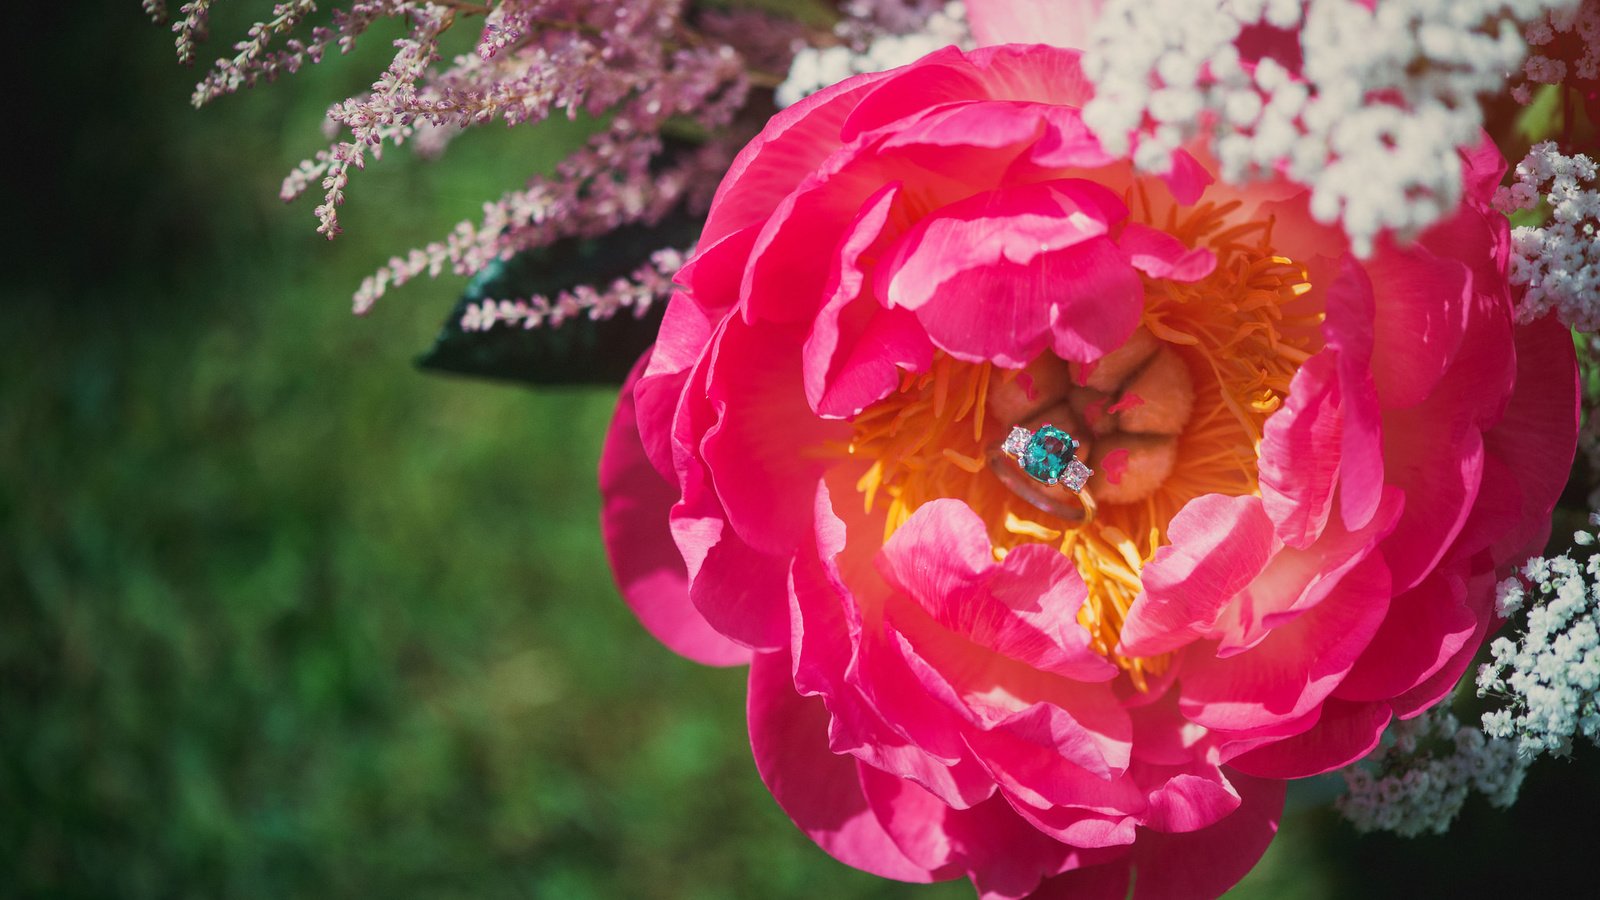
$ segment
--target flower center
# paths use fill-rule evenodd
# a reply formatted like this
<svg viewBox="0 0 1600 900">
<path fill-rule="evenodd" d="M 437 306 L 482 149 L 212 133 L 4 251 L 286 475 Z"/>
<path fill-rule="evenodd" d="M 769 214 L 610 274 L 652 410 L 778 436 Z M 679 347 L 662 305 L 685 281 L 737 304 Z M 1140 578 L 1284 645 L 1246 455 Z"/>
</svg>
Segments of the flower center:
<svg viewBox="0 0 1600 900">
<path fill-rule="evenodd" d="M 924 502 L 939 498 L 960 498 L 985 519 L 997 557 L 1024 543 L 1051 542 L 1073 560 L 1089 591 L 1079 616 L 1097 649 L 1124 669 L 1138 688 L 1165 668 L 1166 658 L 1127 658 L 1115 652 L 1123 620 L 1141 588 L 1141 569 L 1164 543 L 1171 518 L 1191 499 L 1208 493 L 1259 494 L 1257 464 L 1264 423 L 1286 398 L 1293 375 L 1320 345 L 1321 312 L 1301 298 L 1310 290 L 1305 268 L 1271 250 L 1271 221 L 1231 224 L 1227 218 L 1238 206 L 1204 204 L 1162 224 L 1188 246 L 1207 246 L 1218 258 L 1214 272 L 1195 284 L 1146 278 L 1143 323 L 1126 344 L 1090 366 L 1070 365 L 1047 353 L 1021 371 L 938 356 L 927 371 L 903 374 L 898 391 L 856 416 L 849 454 L 869 462 L 857 485 L 869 513 L 883 511 L 885 541 Z M 990 457 L 1015 424 L 1038 430 L 1046 422 L 1064 430 L 1083 445 L 1077 451 L 1096 471 L 1077 498 L 1087 513 L 1082 519 L 1050 513 L 990 468 Z"/>
</svg>

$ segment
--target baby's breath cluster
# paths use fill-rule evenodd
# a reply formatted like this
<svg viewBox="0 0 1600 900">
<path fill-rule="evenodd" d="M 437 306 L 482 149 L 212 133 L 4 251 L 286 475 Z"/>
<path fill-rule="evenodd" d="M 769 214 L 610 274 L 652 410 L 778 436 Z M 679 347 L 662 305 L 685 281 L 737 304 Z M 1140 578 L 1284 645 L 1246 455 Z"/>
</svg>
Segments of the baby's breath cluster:
<svg viewBox="0 0 1600 900">
<path fill-rule="evenodd" d="M 1478 672 L 1478 693 L 1506 698 L 1506 705 L 1484 715 L 1484 729 L 1489 735 L 1514 742 L 1519 756 L 1528 760 L 1542 753 L 1567 756 L 1576 735 L 1600 746 L 1600 556 L 1592 556 L 1582 564 L 1565 555 L 1552 558 L 1535 558 L 1522 567 L 1521 576 L 1500 583 L 1496 611 L 1505 618 L 1526 610 L 1522 626 L 1515 637 L 1500 637 L 1491 644 L 1493 659 Z M 1595 544 L 1594 535 L 1582 531 L 1574 537 L 1579 546 Z"/>
<path fill-rule="evenodd" d="M 1525 31 L 1525 39 L 1532 49 L 1523 67 L 1523 80 L 1512 87 L 1512 95 L 1519 102 L 1525 104 L 1532 102 L 1534 85 L 1568 85 L 1578 87 L 1600 85 L 1600 0 L 1584 0 L 1582 7 L 1557 9 L 1529 23 Z"/>
<path fill-rule="evenodd" d="M 971 47 L 972 38 L 966 23 L 964 4 L 957 0 L 919 11 L 917 3 L 909 6 L 858 1 L 844 5 L 846 16 L 835 29 L 839 43 L 818 47 L 802 46 L 796 52 L 787 77 L 776 91 L 776 103 L 786 108 L 807 95 L 857 74 L 882 71 L 908 64 L 933 51 L 951 45 Z"/>
<path fill-rule="evenodd" d="M 1492 805 L 1503 808 L 1514 803 L 1527 769 L 1527 761 L 1518 756 L 1515 743 L 1490 737 L 1476 728 L 1464 725 L 1442 704 L 1414 719 L 1393 723 L 1383 742 L 1366 760 L 1342 770 L 1348 791 L 1336 801 L 1336 808 L 1360 831 L 1384 830 L 1408 837 L 1429 833 L 1442 834 L 1448 829 L 1473 790 L 1485 796 Z"/>
<path fill-rule="evenodd" d="M 1563 155 L 1552 141 L 1535 145 L 1515 169 L 1515 182 L 1497 192 L 1496 205 L 1506 212 L 1543 207 L 1548 215 L 1543 225 L 1513 228 L 1510 282 L 1526 288 L 1517 310 L 1519 321 L 1529 321 L 1554 310 L 1563 323 L 1586 332 L 1600 331 L 1600 181 L 1595 160 L 1582 154 Z"/>
<path fill-rule="evenodd" d="M 1164 169 L 1173 150 L 1209 126 L 1224 178 L 1235 181 L 1254 174 L 1282 173 L 1312 187 L 1312 213 L 1321 221 L 1341 224 L 1359 253 L 1368 253 L 1380 232 L 1412 233 L 1451 212 L 1460 198 L 1462 168 L 1457 149 L 1477 143 L 1483 119 L 1479 96 L 1504 91 L 1507 73 L 1520 69 L 1527 52 L 1520 25 L 1577 5 L 1576 0 L 1254 0 L 1108 0 L 1093 30 L 1084 65 L 1097 90 L 1084 117 L 1112 153 L 1130 153 L 1143 169 Z"/>
</svg>

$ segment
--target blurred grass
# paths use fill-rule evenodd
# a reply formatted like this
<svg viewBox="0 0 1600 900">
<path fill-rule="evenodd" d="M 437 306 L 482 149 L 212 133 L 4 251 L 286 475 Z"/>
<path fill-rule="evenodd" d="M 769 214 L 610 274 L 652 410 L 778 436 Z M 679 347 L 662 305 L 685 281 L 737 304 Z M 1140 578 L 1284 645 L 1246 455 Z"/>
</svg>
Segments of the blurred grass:
<svg viewBox="0 0 1600 900">
<path fill-rule="evenodd" d="M 358 89 L 381 66 L 385 43 L 196 113 L 185 102 L 197 73 L 175 66 L 165 32 L 142 24 L 134 0 L 113 0 L 100 12 L 41 10 L 35 27 L 72 48 L 36 41 L 18 50 L 41 87 L 27 98 L 41 122 L 8 245 L 16 251 L 0 346 L 0 896 L 75 898 L 343 897 L 768 898 L 969 898 L 965 884 L 909 888 L 832 862 L 789 824 L 758 781 L 743 734 L 743 672 L 704 669 L 669 654 L 638 628 L 612 587 L 599 540 L 594 466 L 613 397 L 605 392 L 535 392 L 421 375 L 410 367 L 462 285 L 455 278 L 401 289 L 364 320 L 348 315 L 348 294 L 387 255 L 431 239 L 557 155 L 578 126 L 468 133 L 438 167 L 397 154 L 353 178 L 344 236 L 331 245 L 313 233 L 312 201 L 285 208 L 275 199 L 279 178 L 314 148 L 325 104 Z M 1282 836 L 1238 896 L 1318 898 L 1349 895 L 1352 858 L 1390 846 L 1352 837 L 1316 805 L 1292 809 Z M 217 12 L 219 42 L 247 25 L 227 4 Z M 1330 836 L 1356 848 L 1330 861 L 1317 842 Z"/>
</svg>

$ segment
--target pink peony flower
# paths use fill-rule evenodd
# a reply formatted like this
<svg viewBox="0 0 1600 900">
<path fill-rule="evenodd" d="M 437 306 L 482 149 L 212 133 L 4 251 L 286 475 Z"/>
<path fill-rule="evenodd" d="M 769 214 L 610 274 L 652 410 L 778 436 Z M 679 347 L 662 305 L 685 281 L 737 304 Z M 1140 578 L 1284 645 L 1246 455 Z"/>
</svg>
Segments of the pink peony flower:
<svg viewBox="0 0 1600 900">
<path fill-rule="evenodd" d="M 784 810 L 825 850 L 850 865 L 909 882 L 970 876 L 983 898 L 1124 896 L 1134 869 L 1136 897 L 1218 895 L 1249 870 L 1274 835 L 1285 779 L 1322 773 L 1366 754 L 1392 717 L 1416 715 L 1450 690 L 1491 626 L 1494 572 L 1542 542 L 1576 444 L 1576 370 L 1568 335 L 1550 320 L 1514 329 L 1504 271 L 1508 228 L 1486 205 L 1504 165 L 1489 145 L 1469 156 L 1468 204 L 1410 246 L 1386 242 L 1365 262 L 1307 215 L 1305 191 L 1281 182 L 1240 189 L 1212 182 L 1205 161 L 1183 153 L 1165 178 L 1145 177 L 1103 152 L 1078 117 L 1089 92 L 1073 50 L 999 45 L 973 52 L 942 51 L 898 71 L 853 78 L 781 112 L 732 164 L 652 351 L 625 388 L 601 464 L 606 542 L 623 594 L 648 629 L 675 651 L 708 664 L 750 663 L 749 726 L 758 770 Z M 992 454 L 1013 425 L 1047 421 L 1074 433 L 1095 473 L 1082 494 L 1083 518 L 1002 476 Z"/>
</svg>

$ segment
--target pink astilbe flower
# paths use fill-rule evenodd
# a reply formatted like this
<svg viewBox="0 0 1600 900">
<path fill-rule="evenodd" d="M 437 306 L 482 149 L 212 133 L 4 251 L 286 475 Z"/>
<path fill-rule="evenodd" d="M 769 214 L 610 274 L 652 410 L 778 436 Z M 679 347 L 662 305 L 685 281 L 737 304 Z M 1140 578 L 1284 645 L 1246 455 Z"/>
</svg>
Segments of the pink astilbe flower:
<svg viewBox="0 0 1600 900">
<path fill-rule="evenodd" d="M 447 237 L 395 257 L 362 283 L 353 300 L 361 313 L 388 290 L 420 275 L 477 274 L 492 262 L 569 237 L 593 237 L 630 223 L 652 224 L 677 206 L 701 213 L 737 147 L 755 131 L 760 117 L 737 123 L 755 81 L 775 84 L 802 32 L 798 25 L 758 12 L 690 14 L 683 0 L 495 0 L 486 3 L 418 0 L 354 0 L 333 8 L 327 25 L 308 22 L 315 3 L 292 0 L 274 4 L 271 17 L 255 25 L 196 87 L 193 99 L 198 106 L 350 50 L 380 20 L 397 20 L 405 26 L 391 60 L 366 91 L 331 105 L 327 115 L 329 145 L 300 164 L 284 181 L 279 196 L 288 201 L 320 188 L 317 231 L 331 238 L 340 232 L 339 214 L 352 175 L 391 148 L 409 144 L 425 155 L 438 156 L 462 129 L 495 124 L 518 127 L 558 116 L 600 119 L 605 126 L 555 168 L 483 206 L 482 215 L 460 223 Z M 196 43 L 206 37 L 209 0 L 183 4 L 173 25 L 181 58 L 192 61 Z M 473 51 L 446 60 L 440 44 L 448 31 L 482 19 Z M 166 14 L 164 4 L 148 3 L 145 11 L 159 20 Z"/>
<path fill-rule="evenodd" d="M 624 389 L 601 463 L 605 540 L 623 595 L 647 628 L 675 651 L 708 664 L 750 664 L 749 725 L 758 770 L 780 804 L 821 847 L 854 867 L 913 882 L 968 876 L 984 898 L 1126 896 L 1168 897 L 1220 895 L 1253 865 L 1274 834 L 1286 779 L 1330 771 L 1370 752 L 1387 722 L 1428 709 L 1455 684 L 1492 624 L 1495 570 L 1541 544 L 1574 450 L 1577 402 L 1572 344 L 1554 321 L 1514 326 L 1506 278 L 1507 224 L 1487 206 L 1504 164 L 1489 146 L 1461 156 L 1463 206 L 1406 246 L 1382 238 L 1362 261 L 1341 233 L 1313 222 L 1306 189 L 1278 179 L 1243 188 L 1215 181 L 1214 162 L 1179 150 L 1165 176 L 1147 176 L 1097 142 L 1081 118 L 1092 93 L 1074 50 L 1003 46 L 938 52 L 904 69 L 852 78 L 781 111 L 731 165 L 653 348 Z M 1079 498 L 1029 488 L 995 449 L 1014 424 L 1068 429 L 1095 473 Z"/>
</svg>

